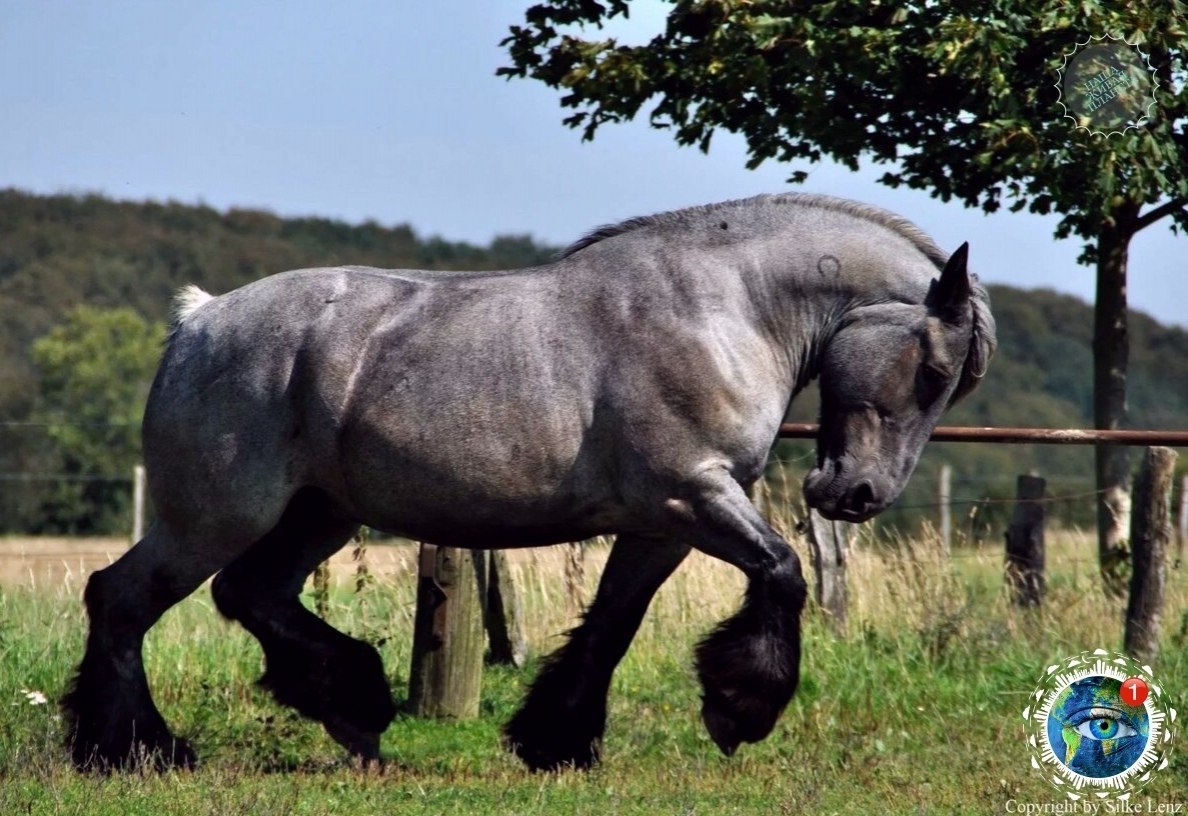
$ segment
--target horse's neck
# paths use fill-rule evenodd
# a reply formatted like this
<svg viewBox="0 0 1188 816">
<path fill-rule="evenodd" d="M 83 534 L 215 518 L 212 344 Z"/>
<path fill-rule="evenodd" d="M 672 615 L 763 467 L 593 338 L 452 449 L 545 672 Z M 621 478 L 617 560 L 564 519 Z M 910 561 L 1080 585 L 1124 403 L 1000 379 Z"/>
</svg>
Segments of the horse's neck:
<svg viewBox="0 0 1188 816">
<path fill-rule="evenodd" d="M 768 270 L 755 276 L 748 287 L 753 310 L 758 315 L 775 357 L 783 361 L 782 366 L 789 374 L 790 400 L 818 375 L 820 357 L 836 329 L 838 321 L 850 307 L 848 300 L 814 286 L 811 281 L 803 282 L 789 277 L 786 270 Z"/>
<path fill-rule="evenodd" d="M 833 336 L 850 312 L 863 306 L 887 302 L 920 303 L 926 295 L 928 283 L 913 258 L 906 261 L 876 258 L 867 243 L 854 240 L 832 243 L 820 239 L 780 247 L 778 243 L 770 247 L 766 261 L 759 264 L 751 295 L 756 309 L 773 329 L 770 334 L 783 346 L 787 364 L 793 374 L 793 395 L 804 388 L 819 373 L 819 361 Z"/>
</svg>

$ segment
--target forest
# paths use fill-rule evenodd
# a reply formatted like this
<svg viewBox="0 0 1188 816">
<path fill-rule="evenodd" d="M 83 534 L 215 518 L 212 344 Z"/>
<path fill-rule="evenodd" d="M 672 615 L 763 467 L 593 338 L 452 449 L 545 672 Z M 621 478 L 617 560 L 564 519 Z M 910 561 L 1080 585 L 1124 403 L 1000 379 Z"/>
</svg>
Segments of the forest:
<svg viewBox="0 0 1188 816">
<path fill-rule="evenodd" d="M 268 212 L 166 202 L 122 202 L 91 194 L 35 195 L 12 189 L 0 191 L 0 417 L 0 533 L 124 534 L 129 528 L 131 467 L 139 460 L 139 425 L 145 395 L 157 362 L 173 293 L 189 282 L 219 294 L 271 273 L 302 267 L 341 264 L 430 269 L 508 269 L 547 262 L 557 250 L 526 235 L 500 235 L 484 246 L 421 235 L 410 225 L 351 224 L 324 218 L 283 218 Z M 1054 427 L 1090 427 L 1092 384 L 1092 306 L 1051 290 L 990 286 L 1000 345 L 986 381 L 974 395 L 947 415 L 945 424 Z M 1088 525 L 1092 518 L 1092 451 L 1086 447 L 930 444 L 907 491 L 881 524 L 909 527 L 933 516 L 935 475 L 942 462 L 952 464 L 961 527 L 975 539 L 1000 529 L 1016 475 L 1033 469 L 1050 478 L 1050 493 L 1071 497 L 1052 505 L 1052 514 L 1066 525 Z M 1188 332 L 1134 312 L 1130 324 L 1129 428 L 1188 428 Z M 807 443 L 781 442 L 768 478 L 782 483 L 798 479 L 813 448 Z M 815 420 L 815 396 L 806 392 L 793 406 L 792 419 Z"/>
</svg>

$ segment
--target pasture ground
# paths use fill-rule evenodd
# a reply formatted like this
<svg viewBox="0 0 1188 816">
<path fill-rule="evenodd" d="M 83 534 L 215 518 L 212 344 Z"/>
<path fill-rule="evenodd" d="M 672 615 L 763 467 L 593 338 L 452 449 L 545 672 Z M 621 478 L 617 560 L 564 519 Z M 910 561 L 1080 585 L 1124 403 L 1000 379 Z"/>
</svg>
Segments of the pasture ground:
<svg viewBox="0 0 1188 816">
<path fill-rule="evenodd" d="M 253 684 L 260 671 L 260 652 L 248 635 L 218 617 L 205 587 L 166 616 L 147 639 L 146 660 L 158 703 L 173 729 L 191 739 L 203 762 L 196 772 L 102 777 L 77 775 L 65 761 L 56 700 L 81 652 L 85 624 L 78 596 L 86 573 L 123 548 L 122 542 L 0 541 L 0 756 L 0 814 L 188 814 L 718 814 L 1018 812 L 1024 805 L 1061 802 L 1027 760 L 1020 711 L 1045 665 L 1084 649 L 1121 645 L 1123 603 L 1104 598 L 1096 580 L 1093 543 L 1088 534 L 1049 533 L 1049 597 L 1042 612 L 1013 610 L 1001 588 L 1001 549 L 958 549 L 946 563 L 932 540 L 901 541 L 895 548 L 863 544 L 851 560 L 852 620 L 840 636 L 812 609 L 806 615 L 801 689 L 771 736 L 728 759 L 720 756 L 700 724 L 698 688 L 689 663 L 696 639 L 737 605 L 743 582 L 730 568 L 695 554 L 661 592 L 614 681 L 603 765 L 589 773 L 530 774 L 499 748 L 499 727 L 514 711 L 536 668 L 486 670 L 480 718 L 467 722 L 428 722 L 402 717 L 384 734 L 384 770 L 365 772 L 353 768 L 319 727 L 277 706 Z M 398 698 L 404 694 L 411 636 L 414 548 L 371 544 L 366 555 L 370 577 L 357 592 L 349 550 L 336 560 L 328 616 L 333 624 L 379 645 Z M 576 610 L 564 591 L 564 551 L 558 548 L 513 554 L 534 656 L 549 652 L 574 622 Z M 1156 667 L 1181 712 L 1188 713 L 1188 567 L 1171 571 L 1161 657 Z M 1182 720 L 1172 765 L 1135 800 L 1135 807 L 1188 804 L 1188 740 Z M 587 593 L 597 580 L 605 548 L 587 550 Z"/>
</svg>

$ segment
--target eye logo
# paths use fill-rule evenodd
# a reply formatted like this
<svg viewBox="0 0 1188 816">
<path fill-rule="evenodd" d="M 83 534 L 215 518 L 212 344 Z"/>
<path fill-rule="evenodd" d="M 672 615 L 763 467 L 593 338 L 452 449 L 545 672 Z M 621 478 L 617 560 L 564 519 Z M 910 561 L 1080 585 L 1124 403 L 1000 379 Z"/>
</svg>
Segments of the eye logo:
<svg viewBox="0 0 1188 816">
<path fill-rule="evenodd" d="M 1053 754 L 1068 768 L 1084 776 L 1099 779 L 1115 776 L 1127 770 L 1140 758 L 1149 740 L 1150 718 L 1144 706 L 1131 706 L 1122 700 L 1122 681 L 1105 675 L 1091 675 L 1069 684 L 1055 699 L 1047 718 L 1046 737 Z"/>
<path fill-rule="evenodd" d="M 1047 668 L 1023 713 L 1033 765 L 1058 789 L 1066 793 L 1070 799 L 1124 797 L 1141 789 L 1157 772 L 1168 766 L 1168 755 L 1176 713 L 1150 669 L 1123 655 L 1099 650 L 1084 653 Z"/>
</svg>

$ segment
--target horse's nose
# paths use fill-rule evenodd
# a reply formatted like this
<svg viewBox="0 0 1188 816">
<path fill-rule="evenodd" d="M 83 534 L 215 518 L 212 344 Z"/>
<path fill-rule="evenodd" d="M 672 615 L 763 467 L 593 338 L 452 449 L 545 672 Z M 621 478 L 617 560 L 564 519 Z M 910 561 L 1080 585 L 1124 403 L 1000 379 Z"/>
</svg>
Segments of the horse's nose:
<svg viewBox="0 0 1188 816">
<path fill-rule="evenodd" d="M 865 479 L 852 486 L 844 497 L 841 504 L 844 512 L 852 516 L 864 518 L 869 517 L 877 510 L 874 489 L 870 480 Z"/>
</svg>

